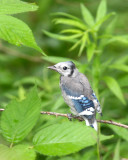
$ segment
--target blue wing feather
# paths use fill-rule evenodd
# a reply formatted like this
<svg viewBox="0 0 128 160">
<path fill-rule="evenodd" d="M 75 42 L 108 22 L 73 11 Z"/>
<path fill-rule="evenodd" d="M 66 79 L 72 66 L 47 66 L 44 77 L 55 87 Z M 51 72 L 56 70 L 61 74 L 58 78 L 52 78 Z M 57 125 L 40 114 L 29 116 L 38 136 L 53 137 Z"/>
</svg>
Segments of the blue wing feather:
<svg viewBox="0 0 128 160">
<path fill-rule="evenodd" d="M 72 101 L 74 104 L 74 106 L 78 113 L 79 113 L 91 107 L 95 108 L 94 107 L 94 104 L 92 100 L 90 100 L 86 97 L 82 97 L 81 99 L 77 99 L 76 101 L 76 99 L 72 99 Z"/>
<path fill-rule="evenodd" d="M 74 106 L 77 112 L 80 113 L 87 109 L 89 109 L 91 107 L 95 108 L 94 105 L 93 101 L 88 99 L 87 97 L 83 97 L 79 100 L 73 100 L 75 99 L 72 100 L 74 104 Z M 92 119 L 93 115 L 83 115 L 88 119 Z"/>
<path fill-rule="evenodd" d="M 80 97 L 81 95 L 82 94 L 76 93 L 72 91 L 68 88 L 66 86 L 62 85 L 63 90 L 65 91 L 68 96 L 76 97 L 79 98 L 79 97 L 81 98 L 79 99 L 73 99 L 72 97 L 71 101 L 72 101 L 77 112 L 80 113 L 87 109 L 89 109 L 91 107 L 95 108 L 94 105 L 93 101 L 89 99 L 90 98 L 83 96 L 85 97 Z M 92 117 L 92 115 L 84 115 L 89 119 L 93 118 Z"/>
</svg>

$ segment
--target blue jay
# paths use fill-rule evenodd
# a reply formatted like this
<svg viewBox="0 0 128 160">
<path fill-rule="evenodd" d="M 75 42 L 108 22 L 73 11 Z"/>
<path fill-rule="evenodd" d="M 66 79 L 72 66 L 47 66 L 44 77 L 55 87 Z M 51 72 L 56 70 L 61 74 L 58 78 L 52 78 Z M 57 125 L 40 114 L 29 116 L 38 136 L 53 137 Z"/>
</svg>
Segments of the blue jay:
<svg viewBox="0 0 128 160">
<path fill-rule="evenodd" d="M 101 114 L 102 114 L 102 110 L 101 109 L 100 104 L 96 96 L 91 87 L 87 78 L 84 74 L 80 73 L 73 62 L 72 61 L 68 61 L 66 62 L 62 62 L 55 64 L 57 65 L 49 66 L 48 68 L 56 71 L 61 75 L 60 78 L 60 86 L 62 93 L 62 95 L 65 101 L 70 108 L 71 112 L 75 115 L 77 116 L 81 116 L 85 121 L 87 126 L 90 126 L 97 130 L 96 111 Z"/>
</svg>

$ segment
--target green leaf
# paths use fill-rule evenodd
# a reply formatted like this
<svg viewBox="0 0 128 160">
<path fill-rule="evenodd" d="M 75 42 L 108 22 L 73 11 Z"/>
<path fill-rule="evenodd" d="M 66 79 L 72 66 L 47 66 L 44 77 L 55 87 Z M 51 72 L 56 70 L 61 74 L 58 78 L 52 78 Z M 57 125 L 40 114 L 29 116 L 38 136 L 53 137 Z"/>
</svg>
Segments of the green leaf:
<svg viewBox="0 0 128 160">
<path fill-rule="evenodd" d="M 81 55 L 86 45 L 87 37 L 88 37 L 88 33 L 85 33 L 82 38 L 81 41 L 81 43 L 79 51 L 78 56 L 82 56 Z"/>
<path fill-rule="evenodd" d="M 32 4 L 25 2 L 23 2 L 19 0 L 1 0 L 0 3 L 0 14 L 13 14 L 25 12 L 32 11 L 34 11 L 38 9 L 38 6 L 34 5 L 36 4 Z"/>
<path fill-rule="evenodd" d="M 125 100 L 123 96 L 123 94 L 119 85 L 116 80 L 112 77 L 108 76 L 104 76 L 106 77 L 103 77 L 103 79 L 107 85 L 108 87 L 119 100 L 125 105 L 126 104 Z"/>
<path fill-rule="evenodd" d="M 107 11 L 107 7 L 106 0 L 101 0 L 100 4 L 98 8 L 96 18 L 96 22 L 97 22 L 105 16 Z"/>
<path fill-rule="evenodd" d="M 118 41 L 127 45 L 128 45 L 128 35 L 122 35 L 120 36 L 114 36 L 107 42 L 110 43 Z"/>
<path fill-rule="evenodd" d="M 106 28 L 105 30 L 105 34 L 109 34 L 108 35 L 113 33 L 114 30 L 116 25 L 117 17 L 116 15 L 110 22 Z"/>
<path fill-rule="evenodd" d="M 95 43 L 91 43 L 91 44 L 87 46 L 87 58 L 89 62 L 90 62 L 94 54 L 95 49 L 96 47 Z"/>
<path fill-rule="evenodd" d="M 115 15 L 115 12 L 111 12 L 113 13 L 108 14 L 102 18 L 97 22 L 96 23 L 93 27 L 93 29 L 98 31 L 101 25 L 112 16 Z"/>
<path fill-rule="evenodd" d="M 110 127 L 118 136 L 127 141 L 128 141 L 128 130 L 125 128 L 112 125 L 109 125 L 109 129 Z"/>
<path fill-rule="evenodd" d="M 12 143 L 17 143 L 24 139 L 32 129 L 36 123 L 39 117 L 40 113 L 40 111 L 41 103 L 39 98 L 35 86 L 28 95 L 26 99 L 24 100 L 19 102 L 15 100 L 8 104 L 5 110 L 2 114 L 1 119 L 1 127 L 3 136 L 7 139 L 6 140 Z"/>
<path fill-rule="evenodd" d="M 120 160 L 120 140 L 119 140 L 116 145 L 114 155 L 113 160 Z"/>
<path fill-rule="evenodd" d="M 70 61 L 74 62 L 77 66 L 80 66 L 82 64 L 77 61 L 69 58 L 60 57 L 52 56 L 48 56 L 46 57 L 42 57 L 43 59 L 44 60 L 48 62 L 55 63 L 53 64 L 61 62 Z"/>
<path fill-rule="evenodd" d="M 76 152 L 86 147 L 96 144 L 97 140 L 97 132 L 93 129 L 90 127 L 85 126 L 85 124 L 84 123 L 76 122 L 65 122 L 58 124 L 54 124 L 43 129 L 36 134 L 33 140 L 33 142 L 35 150 L 43 154 L 47 155 L 60 156 L 65 155 Z M 101 140 L 104 140 L 112 138 L 112 136 L 107 136 L 101 135 Z"/>
<path fill-rule="evenodd" d="M 86 30 L 87 29 L 85 24 L 81 21 L 82 22 L 75 20 L 63 18 L 56 18 L 52 21 L 56 24 L 63 24 L 76 27 L 82 29 L 82 30 Z"/>
<path fill-rule="evenodd" d="M 120 70 L 126 72 L 128 72 L 128 65 L 122 64 L 113 64 L 108 67 L 110 68 Z"/>
<path fill-rule="evenodd" d="M 15 146 L 12 148 L 10 148 L 4 145 L 0 144 L 0 160 L 35 160 L 36 156 L 34 149 L 31 148 L 27 145 L 19 145 Z"/>
<path fill-rule="evenodd" d="M 56 13 L 52 13 L 51 15 L 56 16 L 63 16 L 74 20 L 81 21 L 80 19 L 70 14 L 69 14 L 62 12 L 54 12 Z"/>
<path fill-rule="evenodd" d="M 92 26 L 95 24 L 94 19 L 92 15 L 88 9 L 82 4 L 81 5 L 81 10 L 84 21 L 91 27 Z"/>
<path fill-rule="evenodd" d="M 33 48 L 44 54 L 40 47 L 38 47 L 35 41 L 31 30 L 25 23 L 20 20 L 18 20 L 18 19 L 11 16 L 4 15 L 0 15 L 0 38 L 7 41 L 12 44 L 20 46 L 21 45 L 25 45 L 25 46 Z"/>
<path fill-rule="evenodd" d="M 76 29 L 65 29 L 60 32 L 61 33 L 84 33 L 80 30 Z"/>
<path fill-rule="evenodd" d="M 65 41 L 73 42 L 73 43 L 77 41 L 78 40 L 74 39 L 76 36 L 77 39 L 76 34 L 75 36 L 74 38 L 74 34 L 73 36 L 65 36 L 51 33 L 44 30 L 43 29 L 43 33 L 52 38 L 53 38 L 60 40 Z M 78 37 L 79 37 L 79 36 L 78 35 Z"/>
<path fill-rule="evenodd" d="M 71 51 L 78 47 L 81 43 L 82 39 L 79 40 L 68 50 Z"/>
</svg>

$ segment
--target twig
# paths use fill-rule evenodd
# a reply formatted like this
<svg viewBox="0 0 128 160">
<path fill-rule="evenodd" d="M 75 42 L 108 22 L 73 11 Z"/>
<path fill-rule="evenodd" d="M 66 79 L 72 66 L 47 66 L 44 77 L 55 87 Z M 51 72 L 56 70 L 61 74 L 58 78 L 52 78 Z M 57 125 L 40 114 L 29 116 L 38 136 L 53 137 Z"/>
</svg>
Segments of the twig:
<svg viewBox="0 0 128 160">
<path fill-rule="evenodd" d="M 122 127 L 128 129 L 128 125 L 126 125 L 112 121 L 113 120 L 97 120 L 98 123 L 104 123 L 114 125 L 120 127 Z M 44 114 L 51 115 L 55 115 L 57 117 L 58 116 L 67 117 L 68 119 L 68 115 L 66 114 L 59 113 L 51 112 L 42 111 L 39 113 Z M 85 120 L 81 117 L 76 116 L 72 116 L 72 118 L 77 119 L 81 121 L 83 121 Z"/>
<path fill-rule="evenodd" d="M 109 124 L 124 128 L 128 129 L 128 125 L 123 124 L 115 122 L 111 120 L 97 120 L 98 123 L 102 123 Z M 41 111 L 40 113 L 42 114 L 53 115 L 57 117 L 59 116 L 68 118 L 70 117 L 66 114 L 53 112 Z M 74 119 L 78 119 L 80 121 L 84 121 L 84 119 L 83 118 L 78 116 L 73 116 L 72 114 L 72 118 Z M 4 111 L 6 109 L 0 108 L 0 111 Z"/>
</svg>

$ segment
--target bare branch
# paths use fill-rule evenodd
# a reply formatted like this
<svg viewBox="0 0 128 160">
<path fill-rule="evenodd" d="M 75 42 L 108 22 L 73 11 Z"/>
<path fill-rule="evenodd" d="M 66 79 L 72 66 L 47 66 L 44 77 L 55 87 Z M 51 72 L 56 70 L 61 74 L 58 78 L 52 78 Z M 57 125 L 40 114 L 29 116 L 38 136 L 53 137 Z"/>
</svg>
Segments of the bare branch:
<svg viewBox="0 0 128 160">
<path fill-rule="evenodd" d="M 109 124 L 124 128 L 128 129 L 128 125 L 123 124 L 115 122 L 111 120 L 97 120 L 98 123 L 102 123 Z M 57 117 L 59 116 L 69 118 L 68 114 L 65 114 L 53 112 L 41 111 L 40 113 L 42 114 L 53 115 Z M 71 118 L 76 119 L 78 119 L 80 121 L 84 121 L 84 119 L 83 118 L 78 116 L 73 116 L 72 114 Z M 5 109 L 0 108 L 0 111 L 4 111 Z"/>
<path fill-rule="evenodd" d="M 128 125 L 126 125 L 112 121 L 113 120 L 97 120 L 98 123 L 104 123 L 114 125 L 120 127 L 122 127 L 128 129 Z M 57 117 L 60 116 L 64 117 L 69 118 L 67 114 L 57 113 L 53 112 L 49 112 L 41 111 L 41 114 L 53 115 Z M 81 121 L 83 121 L 85 120 L 81 117 L 76 116 L 72 116 L 72 118 L 77 119 Z"/>
</svg>

